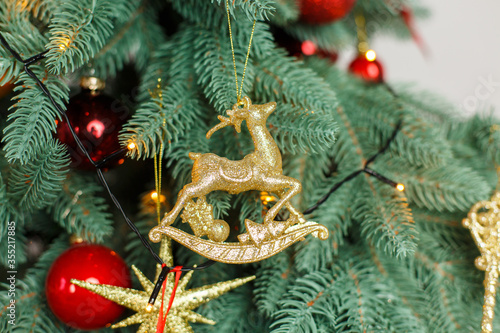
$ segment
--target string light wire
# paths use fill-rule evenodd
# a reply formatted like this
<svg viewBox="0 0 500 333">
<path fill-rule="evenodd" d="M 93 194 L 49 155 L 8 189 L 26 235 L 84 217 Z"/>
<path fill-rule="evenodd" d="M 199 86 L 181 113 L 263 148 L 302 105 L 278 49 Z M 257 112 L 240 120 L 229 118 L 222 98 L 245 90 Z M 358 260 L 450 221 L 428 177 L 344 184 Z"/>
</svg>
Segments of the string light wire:
<svg viewBox="0 0 500 333">
<path fill-rule="evenodd" d="M 106 162 L 127 151 L 127 148 L 123 148 L 113 153 L 99 161 L 93 161 L 83 144 L 76 134 L 74 129 L 65 112 L 55 101 L 51 93 L 45 85 L 28 66 L 38 61 L 44 59 L 47 51 L 40 53 L 25 60 L 14 50 L 0 32 L 0 42 L 11 54 L 15 59 L 24 64 L 24 70 L 36 83 L 42 91 L 49 99 L 51 103 L 64 119 L 79 149 L 96 169 L 98 179 L 106 190 L 110 198 L 122 215 L 130 229 L 137 235 L 146 249 L 147 249 L 158 264 L 162 265 L 165 263 L 152 248 L 149 242 L 140 232 L 136 226 L 129 218 L 118 200 L 113 193 L 108 184 L 101 169 Z M 210 260 L 198 266 L 183 266 L 182 271 L 185 272 L 193 270 L 201 270 L 209 267 L 216 262 Z M 166 265 L 165 269 L 167 273 L 171 270 L 175 268 L 175 266 L 170 267 Z"/>
<path fill-rule="evenodd" d="M 162 270 L 156 282 L 155 287 L 150 297 L 149 304 L 154 304 L 161 287 L 162 283 L 169 272 L 176 268 L 174 266 L 170 267 L 165 265 L 163 261 L 152 248 L 148 241 L 140 232 L 136 226 L 128 217 L 117 198 L 113 194 L 105 178 L 101 168 L 110 160 L 122 155 L 130 149 L 134 149 L 130 143 L 128 148 L 123 148 L 107 156 L 99 161 L 93 161 L 83 144 L 76 134 L 65 112 L 55 101 L 52 95 L 45 85 L 28 66 L 40 60 L 44 59 L 48 50 L 24 60 L 8 43 L 0 32 L 0 42 L 11 54 L 15 59 L 24 64 L 24 70 L 36 83 L 62 117 L 67 124 L 74 139 L 79 149 L 96 169 L 98 179 L 106 190 L 109 196 L 122 215 L 128 225 L 139 238 L 144 246 L 150 253 L 157 263 L 162 265 Z M 392 181 L 367 167 L 370 163 L 374 162 L 376 158 L 386 151 L 390 144 L 395 138 L 401 127 L 401 122 L 398 123 L 391 137 L 383 148 L 379 150 L 376 154 L 366 161 L 363 169 L 355 171 L 336 184 L 314 205 L 304 211 L 304 214 L 310 214 L 326 201 L 330 195 L 346 182 L 351 180 L 361 173 L 364 172 L 391 185 L 397 187 L 403 185 Z M 227 11 L 233 61 L 235 75 L 237 99 L 241 98 L 244 78 L 256 22 L 254 20 L 242 77 L 241 88 L 238 90 L 238 83 L 231 28 L 228 0 L 226 0 Z M 209 260 L 200 265 L 191 267 L 183 266 L 179 269 L 183 272 L 195 270 L 203 270 L 213 265 L 215 261 Z M 156 170 L 158 181 L 154 180 L 158 192 L 161 186 L 158 182 L 160 179 L 160 171 Z M 396 97 L 397 97 L 393 90 L 388 87 L 389 91 Z M 157 200 L 159 200 L 160 192 L 158 196 Z"/>
<path fill-rule="evenodd" d="M 387 141 L 385 145 L 374 155 L 367 160 L 364 165 L 362 169 L 354 171 L 339 182 L 333 185 L 328 192 L 311 207 L 305 210 L 302 214 L 309 214 L 319 208 L 329 197 L 332 194 L 345 183 L 353 179 L 357 176 L 363 172 L 380 180 L 394 187 L 400 191 L 404 190 L 404 185 L 400 183 L 397 183 L 367 167 L 372 163 L 381 155 L 385 152 L 396 137 L 402 126 L 402 121 L 399 121 L 396 125 L 391 136 Z"/>
</svg>

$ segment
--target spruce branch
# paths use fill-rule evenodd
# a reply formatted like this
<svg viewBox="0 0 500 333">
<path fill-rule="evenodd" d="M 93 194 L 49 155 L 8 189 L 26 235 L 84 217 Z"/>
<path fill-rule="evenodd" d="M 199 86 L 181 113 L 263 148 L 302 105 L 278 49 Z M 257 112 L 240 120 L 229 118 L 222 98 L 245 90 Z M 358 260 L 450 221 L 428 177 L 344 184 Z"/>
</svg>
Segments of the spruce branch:
<svg viewBox="0 0 500 333">
<path fill-rule="evenodd" d="M 253 292 L 257 309 L 269 318 L 276 313 L 279 309 L 278 301 L 283 297 L 289 285 L 296 277 L 292 270 L 290 255 L 289 251 L 284 251 L 262 262 L 256 274 L 255 287 Z"/>
<path fill-rule="evenodd" d="M 318 153 L 320 151 L 328 149 L 335 141 L 336 126 L 332 116 L 328 113 L 316 112 L 312 110 L 305 109 L 302 107 L 284 103 L 278 103 L 277 110 L 270 117 L 268 123 L 278 145 L 283 150 L 295 154 L 302 152 Z"/>
<path fill-rule="evenodd" d="M 68 246 L 66 235 L 63 235 L 56 239 L 42 255 L 34 266 L 28 269 L 24 278 L 16 280 L 16 325 L 12 325 L 7 322 L 8 317 L 2 313 L 8 309 L 5 306 L 0 312 L 0 327 L 4 333 L 12 333 L 21 331 L 39 333 L 44 333 L 48 332 L 61 333 L 65 331 L 63 326 L 55 317 L 47 306 L 45 306 L 45 281 L 48 270 L 50 266 L 54 261 Z M 9 304 L 11 298 L 8 294 L 8 285 L 4 283 L 0 283 L 3 290 L 0 293 L 0 302 L 3 304 Z"/>
<path fill-rule="evenodd" d="M 401 175 L 405 181 L 406 188 L 405 192 L 410 202 L 420 207 L 425 207 L 432 210 L 441 211 L 447 210 L 451 212 L 469 209 L 475 202 L 487 199 L 493 184 L 488 184 L 484 179 L 473 170 L 468 167 L 463 167 L 458 160 L 444 167 L 423 169 L 412 169 L 408 168 L 406 172 L 402 172 Z"/>
<path fill-rule="evenodd" d="M 121 141 L 124 143 L 134 142 L 137 148 L 133 152 L 133 157 L 142 158 L 152 158 L 155 154 L 159 153 L 162 142 L 168 150 L 169 143 L 176 141 L 183 136 L 184 132 L 189 131 L 195 120 L 201 113 L 201 109 L 197 97 L 188 81 L 181 81 L 172 83 L 167 89 L 162 91 L 162 98 L 156 97 L 142 104 L 132 118 L 127 124 L 122 131 Z"/>
<path fill-rule="evenodd" d="M 321 271 L 314 271 L 296 279 L 290 287 L 286 294 L 278 301 L 279 309 L 273 316 L 276 320 L 271 325 L 272 333 L 308 333 L 317 332 L 317 317 L 321 317 L 328 318 L 331 330 L 336 320 L 335 305 L 338 299 L 334 292 L 336 288 L 336 283 L 343 283 L 343 277 L 337 275 L 335 279 L 332 279 L 332 273 L 329 269 Z"/>
<path fill-rule="evenodd" d="M 189 132 L 184 133 L 183 139 L 172 143 L 170 146 L 170 150 L 168 154 L 168 159 L 167 166 L 173 166 L 172 175 L 178 184 L 179 189 L 187 183 L 188 184 L 193 162 L 185 152 L 194 152 L 205 153 L 210 151 L 209 147 L 209 143 L 206 139 L 205 135 L 208 130 L 208 126 L 203 121 L 203 117 L 200 117 L 200 119 L 194 123 Z"/>
<path fill-rule="evenodd" d="M 6 159 L 10 162 L 18 161 L 22 166 L 34 158 L 36 151 L 40 151 L 40 146 L 47 142 L 51 141 L 56 128 L 56 119 L 60 119 L 58 112 L 47 96 L 42 92 L 36 84 L 26 73 L 22 73 L 19 78 L 24 81 L 24 86 L 20 94 L 14 98 L 18 101 L 10 109 L 15 111 L 9 115 L 8 119 L 10 123 L 4 128 L 4 136 L 1 141 L 5 143 L 4 149 Z M 45 84 L 51 92 L 56 102 L 61 108 L 65 109 L 64 102 L 68 101 L 69 88 L 57 77 L 45 72 L 43 68 L 39 66 L 31 66 L 36 75 L 44 78 Z"/>
<path fill-rule="evenodd" d="M 172 4 L 175 10 L 179 12 L 182 16 L 191 21 L 207 27 L 215 27 L 223 23 L 226 19 L 226 0 L 199 1 L 193 0 L 173 0 Z M 232 17 L 246 20 L 252 22 L 253 20 L 268 21 L 273 14 L 275 9 L 275 0 L 256 0 L 252 1 L 238 0 L 231 0 L 229 3 L 229 9 Z"/>
<path fill-rule="evenodd" d="M 233 63 L 227 29 L 224 27 L 218 31 L 210 30 L 201 30 L 194 42 L 195 64 L 195 69 L 198 76 L 197 81 L 198 85 L 203 88 L 203 92 L 210 102 L 220 114 L 224 114 L 225 110 L 231 109 L 232 105 L 237 101 L 235 81 L 235 75 L 233 66 L 228 65 Z M 253 65 L 249 61 L 246 71 L 246 78 L 244 83 L 242 97 L 252 90 L 252 85 L 254 76 Z M 245 59 L 247 49 L 235 48 L 235 55 L 236 59 Z M 239 81 L 241 81 L 241 73 L 243 73 L 243 61 L 236 61 L 236 71 L 240 76 Z"/>
<path fill-rule="evenodd" d="M 388 187 L 384 184 L 373 184 L 371 179 L 368 178 L 364 181 L 360 181 L 359 191 L 354 202 L 353 213 L 353 218 L 360 222 L 362 235 L 372 244 L 397 258 L 405 257 L 413 254 L 417 247 L 418 234 L 405 196 L 398 196 L 394 189 Z"/>
<path fill-rule="evenodd" d="M 3 175 L 0 173 L 0 221 L 4 221 L 8 222 L 13 221 L 16 215 L 16 211 L 13 206 L 8 196 L 7 187 L 3 179 Z M 4 240 L 8 230 L 6 223 L 0 223 L 0 236 Z"/>
<path fill-rule="evenodd" d="M 47 54 L 47 67 L 51 73 L 58 74 L 72 72 L 77 68 L 88 62 L 105 44 L 106 40 L 110 37 L 114 26 L 112 20 L 113 13 L 116 9 L 109 3 L 104 0 L 82 0 L 77 3 L 73 2 L 65 2 L 61 3 L 51 20 L 50 28 L 50 39 L 46 46 L 49 51 Z"/>
<path fill-rule="evenodd" d="M 352 181 L 344 184 L 334 195 L 329 197 L 327 201 L 311 214 L 310 220 L 319 221 L 328 228 L 330 234 L 328 242 L 323 242 L 316 239 L 309 239 L 299 243 L 296 247 L 295 264 L 298 270 L 303 272 L 312 270 L 315 271 L 326 268 L 335 261 L 335 257 L 338 253 L 340 248 L 344 245 L 348 230 L 352 223 L 351 212 L 351 206 L 355 198 L 353 193 L 357 193 L 358 189 L 358 182 Z M 344 177 L 342 174 L 325 180 L 322 185 L 318 187 L 310 201 L 314 202 L 321 198 L 328 189 Z"/>
<path fill-rule="evenodd" d="M 0 33 L 14 50 L 22 54 L 37 54 L 44 50 L 44 45 L 47 40 L 33 24 L 30 20 L 30 16 L 29 12 L 25 10 L 15 1 L 2 1 L 0 4 Z M 0 47 L 0 67 L 2 70 L 0 85 L 10 82 L 18 78 L 21 72 L 23 67 L 4 47 Z"/>
<path fill-rule="evenodd" d="M 31 162 L 23 165 L 18 165 L 11 170 L 9 194 L 13 201 L 17 202 L 19 207 L 29 211 L 42 208 L 53 203 L 61 190 L 63 181 L 68 171 L 69 159 L 64 147 L 52 139 L 46 143 L 42 144 L 35 153 Z"/>
<path fill-rule="evenodd" d="M 281 1 L 276 1 L 274 5 L 276 8 L 276 13 L 271 18 L 272 22 L 279 26 L 285 26 L 297 20 L 298 20 L 300 13 L 299 9 L 299 5 L 296 1 L 292 0 L 285 0 Z"/>
<path fill-rule="evenodd" d="M 161 44 L 165 42 L 166 38 L 161 28 L 157 22 L 158 14 L 156 9 L 143 3 L 137 3 L 131 2 L 125 9 L 120 16 L 116 18 L 115 25 L 114 34 L 107 42 L 105 46 L 96 53 L 92 60 L 92 66 L 97 76 L 104 77 L 108 75 L 115 76 L 117 72 L 121 70 L 126 63 L 133 62 L 138 72 L 142 74 L 148 65 L 154 52 Z"/>
<path fill-rule="evenodd" d="M 102 242 L 105 237 L 110 236 L 113 230 L 111 216 L 109 212 L 108 206 L 103 198 L 97 194 L 103 189 L 94 182 L 91 178 L 75 174 L 71 174 L 66 179 L 63 189 L 54 201 L 55 203 L 48 210 L 54 220 L 66 230 L 68 234 L 76 234 L 89 241 L 94 242 Z"/>
</svg>

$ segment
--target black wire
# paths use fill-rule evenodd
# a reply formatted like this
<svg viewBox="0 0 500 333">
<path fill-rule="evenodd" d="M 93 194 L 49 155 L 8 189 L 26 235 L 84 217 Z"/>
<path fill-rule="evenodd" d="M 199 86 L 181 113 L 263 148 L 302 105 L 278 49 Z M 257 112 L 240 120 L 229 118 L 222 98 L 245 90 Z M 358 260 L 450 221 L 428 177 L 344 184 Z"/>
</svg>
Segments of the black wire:
<svg viewBox="0 0 500 333">
<path fill-rule="evenodd" d="M 65 112 L 55 101 L 52 95 L 43 82 L 41 82 L 34 72 L 28 66 L 39 60 L 45 58 L 46 51 L 24 60 L 21 57 L 14 49 L 12 49 L 0 32 L 0 40 L 2 44 L 12 55 L 16 59 L 24 64 L 24 71 L 35 81 L 42 91 L 49 99 L 51 103 L 63 118 L 67 125 L 79 149 L 96 169 L 97 175 L 99 180 L 108 193 L 109 196 L 122 215 L 129 227 L 139 238 L 144 246 L 150 253 L 158 264 L 164 265 L 163 261 L 159 256 L 152 248 L 148 241 L 140 232 L 134 223 L 128 217 L 118 200 L 112 192 L 107 182 L 101 169 L 108 161 L 115 158 L 123 154 L 128 150 L 124 148 L 116 151 L 97 162 L 93 161 L 90 155 L 77 135 Z M 159 292 L 159 288 L 168 273 L 175 267 L 164 266 L 149 301 L 154 302 Z M 208 260 L 198 266 L 182 266 L 181 271 L 185 272 L 195 270 L 200 270 L 205 269 L 213 265 L 216 261 Z"/>
<path fill-rule="evenodd" d="M 128 225 L 139 238 L 144 246 L 158 263 L 164 265 L 163 261 L 152 248 L 147 239 L 143 236 L 135 225 L 128 217 L 118 200 L 112 192 L 102 172 L 101 168 L 111 159 L 124 153 L 126 149 L 121 149 L 97 162 L 93 161 L 85 147 L 76 134 L 73 127 L 64 111 L 55 101 L 52 95 L 45 85 L 38 78 L 29 67 L 33 63 L 44 58 L 48 50 L 25 60 L 13 49 L 10 46 L 0 32 L 0 40 L 2 44 L 12 55 L 17 60 L 24 64 L 24 70 L 37 84 L 66 122 L 75 141 L 79 149 L 96 169 L 98 178 L 107 191 L 111 199 L 122 215 Z M 370 169 L 365 168 L 387 149 L 396 136 L 401 126 L 401 120 L 397 125 L 393 134 L 384 147 L 368 160 L 366 161 L 364 169 L 353 172 L 331 188 L 327 194 L 323 197 L 313 206 L 304 211 L 304 214 L 309 214 L 315 210 L 328 199 L 328 197 L 347 181 L 349 181 L 361 173 L 365 172 L 384 180 L 395 183 Z M 154 302 L 159 292 L 159 288 L 166 276 L 174 267 L 164 266 L 160 275 L 156 283 L 155 288 L 151 296 L 150 301 Z M 184 267 L 180 269 L 184 272 L 194 270 L 200 270 L 205 269 L 213 265 L 215 261 L 209 260 L 198 266 Z M 395 96 L 397 96 L 391 87 L 387 86 L 388 90 Z"/>
<path fill-rule="evenodd" d="M 152 292 L 149 299 L 148 304 L 154 305 L 155 302 L 161 288 L 161 286 L 166 277 L 175 267 L 173 267 L 163 266 Z M 216 262 L 212 260 L 209 260 L 199 266 L 187 267 L 181 266 L 180 272 L 185 272 L 195 270 L 201 270 L 207 268 L 211 266 Z"/>
<path fill-rule="evenodd" d="M 345 183 L 351 180 L 364 171 L 362 170 L 358 170 L 350 174 L 341 181 L 337 183 L 319 200 L 318 200 L 316 204 L 309 208 L 304 211 L 303 214 L 309 214 L 316 210 L 322 204 L 327 200 L 332 193 L 333 193 Z"/>
<path fill-rule="evenodd" d="M 13 56 L 17 60 L 21 62 L 25 63 L 25 62 L 17 52 L 11 48 L 7 41 L 5 39 L 1 33 L 0 35 L 0 40 L 1 42 L 4 46 Z"/>
<path fill-rule="evenodd" d="M 96 166 L 97 168 L 101 168 L 107 164 L 110 160 L 114 160 L 115 159 L 119 156 L 124 156 L 125 154 L 128 150 L 129 149 L 125 147 L 118 150 L 103 158 L 97 162 L 96 161 Z"/>
<path fill-rule="evenodd" d="M 396 187 L 397 185 L 397 183 L 380 174 L 373 170 L 369 168 L 365 167 L 362 171 L 378 179 L 383 182 L 388 184 L 392 186 L 392 187 Z"/>
<path fill-rule="evenodd" d="M 347 176 L 339 182 L 333 185 L 331 189 L 321 198 L 312 206 L 304 211 L 303 214 L 309 214 L 319 208 L 329 197 L 333 193 L 345 183 L 351 180 L 363 172 L 367 173 L 388 184 L 394 187 L 397 183 L 378 173 L 366 167 L 371 163 L 375 161 L 378 157 L 386 151 L 400 130 L 402 125 L 401 119 L 396 125 L 391 136 L 387 141 L 385 145 L 374 155 L 367 160 L 364 165 L 364 168 L 353 172 Z"/>
<path fill-rule="evenodd" d="M 388 83 L 384 82 L 382 84 L 388 91 L 392 96 L 393 94 L 393 97 L 398 98 L 399 96 L 396 92 Z"/>
<path fill-rule="evenodd" d="M 164 266 L 161 271 L 156 282 L 152 292 L 148 301 L 148 304 L 154 305 L 154 304 L 159 293 L 161 288 L 161 286 L 166 277 L 171 270 L 170 267 Z"/>
<path fill-rule="evenodd" d="M 402 121 L 400 120 L 399 120 L 395 127 L 391 136 L 383 147 L 374 155 L 366 161 L 364 166 L 366 167 L 367 166 L 374 161 L 380 155 L 384 153 L 388 148 L 400 130 L 402 125 Z"/>
</svg>

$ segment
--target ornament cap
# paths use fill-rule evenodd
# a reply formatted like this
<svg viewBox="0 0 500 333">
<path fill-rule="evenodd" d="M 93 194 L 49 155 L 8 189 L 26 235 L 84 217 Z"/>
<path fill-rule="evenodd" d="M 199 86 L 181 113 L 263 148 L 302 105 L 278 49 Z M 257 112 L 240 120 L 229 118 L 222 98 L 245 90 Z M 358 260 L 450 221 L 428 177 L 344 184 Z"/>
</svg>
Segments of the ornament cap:
<svg viewBox="0 0 500 333">
<path fill-rule="evenodd" d="M 84 240 L 82 236 L 81 235 L 73 234 L 72 234 L 69 239 L 69 243 L 72 245 L 80 244 L 84 242 Z"/>
<path fill-rule="evenodd" d="M 89 90 L 93 92 L 102 91 L 105 87 L 105 81 L 99 78 L 90 76 L 86 76 L 88 77 L 82 77 L 80 81 L 80 86 L 84 89 Z"/>
</svg>

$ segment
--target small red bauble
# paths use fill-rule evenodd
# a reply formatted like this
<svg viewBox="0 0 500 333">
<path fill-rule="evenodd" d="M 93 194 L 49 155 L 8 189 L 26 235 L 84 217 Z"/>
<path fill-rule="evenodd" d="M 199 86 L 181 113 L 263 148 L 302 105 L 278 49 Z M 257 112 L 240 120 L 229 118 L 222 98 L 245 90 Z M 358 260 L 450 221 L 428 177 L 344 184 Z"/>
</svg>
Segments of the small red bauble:
<svg viewBox="0 0 500 333">
<path fill-rule="evenodd" d="M 351 62 L 349 66 L 349 71 L 353 74 L 364 79 L 365 81 L 370 82 L 374 82 L 378 83 L 383 82 L 383 68 L 380 62 L 376 59 L 371 61 L 366 59 L 365 55 L 361 54 Z"/>
<path fill-rule="evenodd" d="M 81 243 L 73 246 L 61 254 L 53 263 L 47 275 L 45 287 L 47 302 L 53 313 L 62 321 L 69 326 L 80 329 L 89 330 L 103 328 L 117 319 L 123 311 L 123 307 L 83 288 L 78 287 L 70 282 L 71 279 L 81 280 L 96 284 L 108 284 L 128 288 L 132 287 L 129 269 L 122 259 L 113 251 L 105 246 Z"/>
<path fill-rule="evenodd" d="M 351 10 L 357 0 L 299 0 L 301 20 L 310 24 L 324 24 L 333 22 L 346 16 Z"/>
<path fill-rule="evenodd" d="M 118 135 L 123 125 L 129 117 L 129 110 L 119 101 L 100 92 L 103 86 L 89 86 L 87 81 L 82 81 L 82 92 L 71 98 L 67 108 L 66 114 L 77 135 L 89 153 L 93 161 L 99 161 L 121 148 L 118 138 Z M 79 149 L 71 133 L 67 124 L 63 121 L 58 121 L 57 126 L 57 136 L 61 142 L 67 145 L 72 161 L 72 166 L 81 169 L 92 169 L 93 165 Z M 107 168 L 123 162 L 123 160 L 115 159 L 106 164 Z"/>
</svg>

